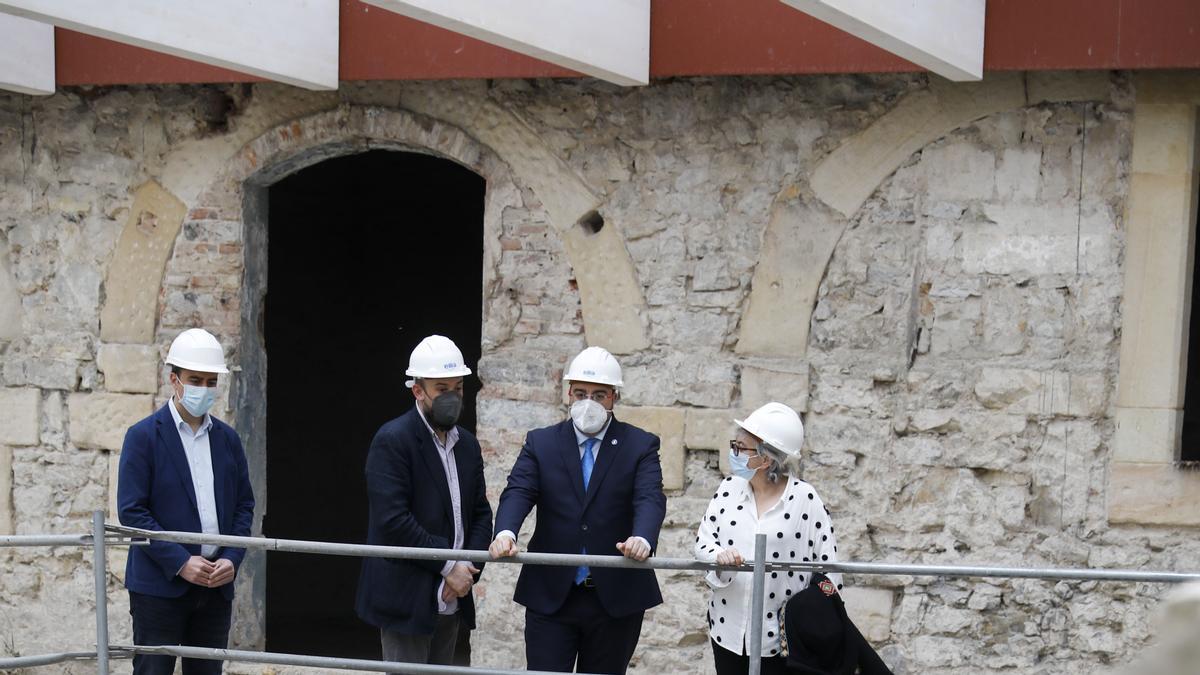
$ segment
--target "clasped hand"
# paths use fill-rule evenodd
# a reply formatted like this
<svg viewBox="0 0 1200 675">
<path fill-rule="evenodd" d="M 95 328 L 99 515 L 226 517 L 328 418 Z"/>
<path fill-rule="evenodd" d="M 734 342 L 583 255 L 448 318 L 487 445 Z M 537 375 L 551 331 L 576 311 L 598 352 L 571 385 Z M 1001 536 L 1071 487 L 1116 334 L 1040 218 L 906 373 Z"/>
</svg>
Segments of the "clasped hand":
<svg viewBox="0 0 1200 675">
<path fill-rule="evenodd" d="M 201 556 L 194 555 L 189 558 L 179 573 L 180 577 L 193 584 L 209 588 L 216 588 L 227 584 L 233 581 L 235 574 L 235 569 L 233 564 L 229 559 L 222 558 L 212 562 Z"/>
<path fill-rule="evenodd" d="M 442 602 L 448 602 L 454 599 L 463 597 L 469 593 L 474 581 L 474 574 L 480 573 L 478 569 L 469 563 L 457 562 L 451 569 L 449 573 L 444 576 L 444 583 L 442 593 Z"/>
</svg>

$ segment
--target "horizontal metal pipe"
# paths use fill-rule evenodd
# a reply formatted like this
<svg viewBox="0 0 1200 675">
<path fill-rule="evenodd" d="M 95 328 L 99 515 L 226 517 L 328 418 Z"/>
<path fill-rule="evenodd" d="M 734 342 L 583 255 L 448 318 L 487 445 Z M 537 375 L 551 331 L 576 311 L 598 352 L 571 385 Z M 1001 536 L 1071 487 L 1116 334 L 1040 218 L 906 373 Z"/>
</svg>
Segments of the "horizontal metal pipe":
<svg viewBox="0 0 1200 675">
<path fill-rule="evenodd" d="M 753 572 L 753 560 L 736 567 L 724 567 L 691 559 L 653 557 L 642 563 L 618 556 L 535 553 L 521 553 L 511 557 L 492 560 L 487 552 L 444 549 L 380 546 L 194 533 L 150 531 L 109 525 L 109 530 L 132 536 L 193 544 L 209 544 L 290 552 L 428 560 L 454 560 L 564 566 L 614 567 L 625 568 L 705 571 L 720 569 L 726 571 Z M 767 571 L 820 571 L 859 574 L 963 577 L 1034 578 L 1069 580 L 1123 581 L 1157 583 L 1178 583 L 1200 579 L 1200 573 L 1105 569 L 1063 569 L 841 562 L 767 562 Z"/>
<path fill-rule="evenodd" d="M 258 548 L 275 551 L 363 557 L 376 557 L 419 560 L 452 560 L 489 563 L 496 562 L 575 567 L 579 566 L 708 571 L 719 566 L 690 559 L 666 558 L 652 558 L 642 563 L 620 556 L 560 554 L 550 553 L 521 553 L 511 557 L 493 560 L 486 551 L 481 551 L 366 545 L 224 535 L 209 535 L 197 533 L 172 531 L 151 531 L 134 528 L 108 526 L 110 531 L 152 539 L 191 544 L 210 544 L 243 548 Z M 737 568 L 752 572 L 752 564 L 747 564 Z"/>
<path fill-rule="evenodd" d="M 136 653 L 168 655 L 180 657 L 279 665 L 401 673 L 417 675 L 516 675 L 558 675 L 544 671 L 534 671 L 436 665 L 300 655 L 279 653 L 178 646 L 116 646 L 112 649 Z"/>
<path fill-rule="evenodd" d="M 91 536 L 79 534 L 77 535 L 12 535 L 0 536 L 0 547 L 26 547 L 49 546 L 91 546 Z"/>
<path fill-rule="evenodd" d="M 68 661 L 89 660 L 94 660 L 97 656 L 96 652 L 67 652 L 5 658 L 0 658 L 0 670 L 6 670 L 51 665 Z"/>
</svg>

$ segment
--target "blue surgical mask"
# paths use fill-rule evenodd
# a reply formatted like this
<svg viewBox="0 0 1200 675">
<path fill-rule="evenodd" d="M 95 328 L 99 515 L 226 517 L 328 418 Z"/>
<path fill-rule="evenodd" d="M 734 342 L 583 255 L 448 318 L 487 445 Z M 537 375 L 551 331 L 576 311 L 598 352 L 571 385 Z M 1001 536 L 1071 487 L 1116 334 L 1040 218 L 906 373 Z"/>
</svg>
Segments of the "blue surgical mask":
<svg viewBox="0 0 1200 675">
<path fill-rule="evenodd" d="M 215 402 L 216 394 L 216 387 L 201 387 L 183 384 L 183 394 L 180 401 L 187 411 L 197 417 L 203 417 L 210 409 Z"/>
<path fill-rule="evenodd" d="M 758 470 L 748 466 L 749 456 L 735 454 L 731 448 L 729 454 L 730 467 L 733 475 L 748 481 L 751 480 Z"/>
</svg>

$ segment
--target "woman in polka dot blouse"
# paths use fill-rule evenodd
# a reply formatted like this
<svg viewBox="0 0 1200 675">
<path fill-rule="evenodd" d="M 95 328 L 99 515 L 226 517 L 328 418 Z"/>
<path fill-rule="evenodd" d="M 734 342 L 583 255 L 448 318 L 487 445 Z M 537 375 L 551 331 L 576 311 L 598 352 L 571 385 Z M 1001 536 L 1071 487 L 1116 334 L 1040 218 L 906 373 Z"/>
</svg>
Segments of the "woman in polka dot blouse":
<svg viewBox="0 0 1200 675">
<path fill-rule="evenodd" d="M 813 487 L 798 478 L 804 431 L 799 415 L 785 404 L 771 402 L 755 411 L 743 421 L 734 420 L 739 428 L 729 450 L 733 475 L 720 483 L 699 526 L 695 546 L 696 559 L 728 565 L 741 565 L 754 550 L 755 534 L 767 534 L 766 562 L 836 561 L 836 541 L 830 515 Z M 752 578 L 748 573 L 712 571 L 705 578 L 712 591 L 707 617 L 717 675 L 747 674 L 751 619 L 763 621 L 762 674 L 786 673 L 786 660 L 781 651 L 780 609 L 789 598 L 807 586 L 810 574 L 794 571 L 766 573 L 763 617 L 750 617 Z M 842 576 L 832 572 L 828 576 L 841 590 Z"/>
</svg>

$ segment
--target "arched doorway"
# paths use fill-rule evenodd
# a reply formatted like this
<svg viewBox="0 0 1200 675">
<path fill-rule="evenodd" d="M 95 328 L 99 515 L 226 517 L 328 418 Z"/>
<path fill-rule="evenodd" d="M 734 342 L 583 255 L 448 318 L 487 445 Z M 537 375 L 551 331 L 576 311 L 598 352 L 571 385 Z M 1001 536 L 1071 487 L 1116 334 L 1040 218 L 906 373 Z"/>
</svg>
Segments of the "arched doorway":
<svg viewBox="0 0 1200 675">
<path fill-rule="evenodd" d="M 262 326 L 266 359 L 266 507 L 262 532 L 269 537 L 348 542 L 365 542 L 366 506 L 363 467 L 369 443 L 379 425 L 407 410 L 413 402 L 403 385 L 408 352 L 425 336 L 437 332 L 456 340 L 469 363 L 476 364 L 480 354 L 485 179 L 452 161 L 421 153 L 375 150 L 326 160 L 283 178 L 266 189 L 266 295 Z M 353 607 L 360 562 L 358 558 L 272 553 L 266 563 L 266 647 L 269 651 L 374 658 L 379 657 L 379 633 L 356 618 Z M 462 425 L 474 430 L 477 381 L 469 377 Z"/>
</svg>

